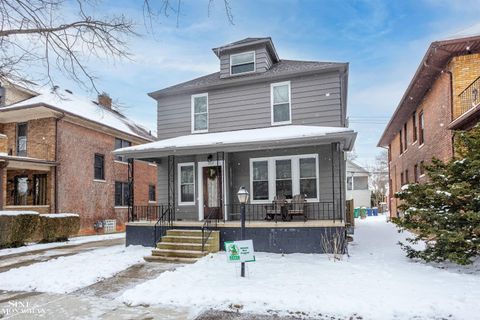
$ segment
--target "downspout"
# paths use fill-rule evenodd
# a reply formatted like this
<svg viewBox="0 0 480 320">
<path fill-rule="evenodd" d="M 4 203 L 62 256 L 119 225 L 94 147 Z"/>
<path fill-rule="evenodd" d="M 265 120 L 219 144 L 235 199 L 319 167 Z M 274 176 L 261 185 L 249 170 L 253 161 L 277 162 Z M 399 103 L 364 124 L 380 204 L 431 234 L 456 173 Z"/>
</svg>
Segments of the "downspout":
<svg viewBox="0 0 480 320">
<path fill-rule="evenodd" d="M 58 122 L 66 116 L 63 112 L 60 117 L 56 118 L 55 123 L 55 162 L 57 162 L 57 166 L 54 167 L 54 174 L 55 178 L 54 189 L 54 212 L 58 214 L 58 162 L 59 146 L 58 139 L 59 141 L 58 126 Z"/>
</svg>

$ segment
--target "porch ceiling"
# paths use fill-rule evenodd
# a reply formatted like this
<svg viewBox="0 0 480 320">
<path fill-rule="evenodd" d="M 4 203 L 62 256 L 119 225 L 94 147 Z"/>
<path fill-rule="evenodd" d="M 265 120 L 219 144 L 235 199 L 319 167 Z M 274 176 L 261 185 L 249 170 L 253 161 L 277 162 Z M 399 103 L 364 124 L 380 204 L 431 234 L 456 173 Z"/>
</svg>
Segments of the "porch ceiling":
<svg viewBox="0 0 480 320">
<path fill-rule="evenodd" d="M 121 155 L 128 158 L 145 159 L 150 159 L 168 156 L 169 155 L 189 155 L 203 153 L 228 152 L 234 152 L 286 148 L 316 145 L 327 144 L 339 141 L 346 152 L 352 150 L 357 133 L 348 128 L 293 125 L 264 128 L 189 135 L 163 140 L 141 145 L 115 150 L 114 155 Z"/>
</svg>

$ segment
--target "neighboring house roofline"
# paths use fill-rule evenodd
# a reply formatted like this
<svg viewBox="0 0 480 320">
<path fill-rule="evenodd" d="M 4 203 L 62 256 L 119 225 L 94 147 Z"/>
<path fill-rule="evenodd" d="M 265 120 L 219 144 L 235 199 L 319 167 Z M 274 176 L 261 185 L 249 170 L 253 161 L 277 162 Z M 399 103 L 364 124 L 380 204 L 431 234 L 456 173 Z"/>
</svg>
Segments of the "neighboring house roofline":
<svg viewBox="0 0 480 320">
<path fill-rule="evenodd" d="M 211 50 L 220 58 L 221 53 L 229 51 L 246 47 L 249 47 L 260 44 L 266 44 L 271 56 L 272 56 L 274 62 L 280 61 L 278 54 L 275 48 L 271 37 L 265 37 L 263 38 L 246 38 L 226 45 L 214 48 Z"/>
<path fill-rule="evenodd" d="M 359 170 L 360 171 L 354 171 L 357 173 L 365 173 L 369 174 L 369 171 L 360 165 L 355 162 L 351 160 L 347 160 L 348 164 L 347 165 L 347 172 L 348 170 L 348 165 L 350 165 L 355 168 Z"/>
<path fill-rule="evenodd" d="M 138 134 L 134 135 L 130 133 L 123 131 L 107 125 L 101 122 L 94 121 L 85 117 L 79 116 L 81 115 L 74 114 L 62 109 L 46 103 L 36 103 L 32 104 L 28 104 L 14 107 L 0 108 L 0 114 L 10 112 L 40 107 L 45 107 L 52 110 L 60 113 L 61 114 L 67 114 L 72 117 L 76 118 L 105 127 L 113 131 L 113 132 L 117 132 L 125 136 L 133 137 L 140 140 L 150 142 L 155 140 L 155 137 L 150 137 L 142 136 Z"/>
<path fill-rule="evenodd" d="M 476 35 L 462 38 L 437 41 L 431 43 L 404 94 L 400 102 L 387 125 L 377 145 L 379 147 L 386 147 L 392 141 L 403 125 L 420 104 L 428 92 L 431 86 L 441 73 L 446 72 L 445 67 L 453 57 L 466 54 L 480 53 L 480 35 Z"/>
<path fill-rule="evenodd" d="M 348 73 L 348 63 L 338 62 L 329 62 L 320 67 L 312 68 L 311 70 L 307 70 L 287 72 L 282 72 L 274 75 L 268 72 L 257 74 L 232 78 L 220 79 L 220 72 L 216 72 L 202 77 L 197 78 L 163 89 L 148 93 L 148 95 L 154 99 L 157 99 L 163 96 L 167 96 L 182 93 L 191 93 L 215 89 L 220 89 L 246 83 L 250 84 L 269 81 L 276 81 L 283 78 L 291 77 L 336 71 L 344 73 Z M 185 84 L 200 79 L 213 76 L 217 74 L 219 79 L 216 83 L 183 87 L 181 86 Z M 316 63 L 320 63 L 322 62 L 310 61 L 297 61 L 295 62 Z M 281 60 L 284 61 L 296 61 L 294 60 Z"/>
</svg>

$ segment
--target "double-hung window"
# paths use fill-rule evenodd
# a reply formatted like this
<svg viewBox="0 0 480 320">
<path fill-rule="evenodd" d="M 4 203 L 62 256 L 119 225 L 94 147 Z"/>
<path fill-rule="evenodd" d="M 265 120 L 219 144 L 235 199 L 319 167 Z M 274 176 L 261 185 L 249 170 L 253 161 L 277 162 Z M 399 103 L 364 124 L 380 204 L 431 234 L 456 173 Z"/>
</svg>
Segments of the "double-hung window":
<svg viewBox="0 0 480 320">
<path fill-rule="evenodd" d="M 253 200 L 269 200 L 269 188 L 268 183 L 269 185 L 268 176 L 268 160 L 262 160 L 260 161 L 252 161 L 252 180 Z"/>
<path fill-rule="evenodd" d="M 179 205 L 195 205 L 195 184 L 194 163 L 179 163 L 178 166 L 178 177 L 179 199 Z"/>
<path fill-rule="evenodd" d="M 18 123 L 17 126 L 17 156 L 27 156 L 27 123 Z"/>
<path fill-rule="evenodd" d="M 419 113 L 419 143 L 421 146 L 424 142 L 424 115 L 423 111 Z"/>
<path fill-rule="evenodd" d="M 128 206 L 130 198 L 130 193 L 129 186 L 127 182 L 123 182 L 115 181 L 115 206 Z"/>
<path fill-rule="evenodd" d="M 149 185 L 149 202 L 155 202 L 156 200 L 156 186 L 154 185 Z"/>
<path fill-rule="evenodd" d="M 319 170 L 317 154 L 308 154 L 304 155 L 284 156 L 264 158 L 254 158 L 250 159 L 250 190 L 252 190 L 251 199 L 252 203 L 262 203 L 271 202 L 275 196 L 283 196 L 287 199 L 292 199 L 293 196 L 300 194 L 305 195 L 306 200 L 313 201 L 318 200 L 318 174 Z"/>
<path fill-rule="evenodd" d="M 97 152 L 94 156 L 94 179 L 97 180 L 105 180 L 104 159 L 104 155 L 102 154 L 97 154 Z"/>
<path fill-rule="evenodd" d="M 118 149 L 129 147 L 131 146 L 131 142 L 119 138 L 115 138 L 115 150 Z M 117 156 L 119 155 L 115 156 L 115 160 L 119 161 L 126 162 L 126 159 L 122 156 Z"/>
<path fill-rule="evenodd" d="M 201 94 L 192 95 L 191 99 L 192 119 L 192 133 L 208 132 L 208 93 L 203 93 Z"/>
<path fill-rule="evenodd" d="M 240 53 L 238 54 L 234 54 L 230 55 L 230 71 L 231 75 L 253 72 L 255 71 L 255 51 L 252 51 L 248 52 Z"/>
<path fill-rule="evenodd" d="M 271 121 L 272 125 L 287 124 L 291 124 L 291 96 L 290 83 L 288 80 L 287 82 L 275 83 L 271 84 Z"/>
</svg>

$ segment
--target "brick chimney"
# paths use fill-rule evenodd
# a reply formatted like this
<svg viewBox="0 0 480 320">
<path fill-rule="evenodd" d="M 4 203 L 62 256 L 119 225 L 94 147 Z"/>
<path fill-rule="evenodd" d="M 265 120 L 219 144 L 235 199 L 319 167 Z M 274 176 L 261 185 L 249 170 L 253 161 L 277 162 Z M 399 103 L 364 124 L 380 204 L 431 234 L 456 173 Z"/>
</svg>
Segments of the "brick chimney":
<svg viewBox="0 0 480 320">
<path fill-rule="evenodd" d="M 98 95 L 98 104 L 108 109 L 111 109 L 112 105 L 112 100 L 108 94 L 104 92 Z"/>
</svg>

